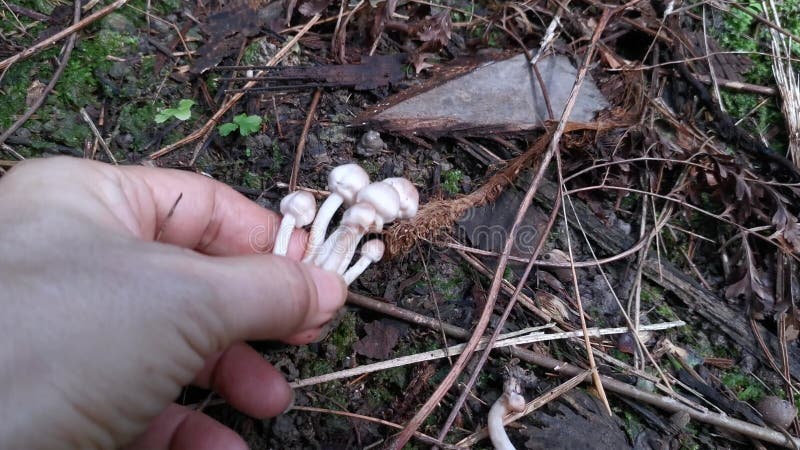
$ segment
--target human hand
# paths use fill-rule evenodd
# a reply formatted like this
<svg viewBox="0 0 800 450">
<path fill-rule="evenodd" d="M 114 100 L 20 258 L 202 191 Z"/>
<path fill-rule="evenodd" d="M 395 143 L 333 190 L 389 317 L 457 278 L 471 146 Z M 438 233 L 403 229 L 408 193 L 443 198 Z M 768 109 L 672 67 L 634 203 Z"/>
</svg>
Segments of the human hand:
<svg viewBox="0 0 800 450">
<path fill-rule="evenodd" d="M 301 255 L 305 237 L 299 230 L 293 235 L 288 259 L 262 253 L 272 245 L 280 217 L 254 204 L 223 184 L 192 173 L 140 167 L 118 167 L 66 157 L 21 163 L 0 181 L 0 448 L 111 448 L 130 444 L 130 448 L 177 449 L 247 448 L 239 436 L 210 418 L 171 403 L 187 383 L 214 389 L 232 405 L 252 417 L 270 417 L 280 414 L 291 403 L 292 391 L 280 373 L 242 341 L 260 339 L 278 339 L 298 344 L 311 341 L 344 303 L 346 289 L 339 276 L 297 262 Z M 168 213 L 182 193 L 172 216 Z"/>
</svg>

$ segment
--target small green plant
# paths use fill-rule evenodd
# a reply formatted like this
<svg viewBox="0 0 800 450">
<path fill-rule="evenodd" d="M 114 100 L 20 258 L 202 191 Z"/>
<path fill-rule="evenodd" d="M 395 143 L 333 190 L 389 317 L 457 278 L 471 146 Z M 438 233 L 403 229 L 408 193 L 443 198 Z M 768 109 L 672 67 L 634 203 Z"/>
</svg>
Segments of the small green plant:
<svg viewBox="0 0 800 450">
<path fill-rule="evenodd" d="M 260 129 L 262 122 L 262 118 L 257 115 L 253 115 L 239 114 L 233 118 L 232 122 L 225 123 L 218 127 L 220 135 L 224 137 L 229 135 L 229 134 L 238 129 L 240 136 L 244 137 L 254 133 Z"/>
<path fill-rule="evenodd" d="M 155 115 L 155 123 L 163 123 L 173 117 L 176 119 L 183 121 L 188 120 L 191 116 L 191 107 L 196 103 L 192 100 L 186 99 L 182 99 L 176 108 L 166 108 L 161 110 Z"/>
<path fill-rule="evenodd" d="M 460 185 L 463 178 L 463 172 L 459 170 L 450 170 L 445 172 L 443 177 L 442 188 L 443 190 L 452 195 L 458 193 L 460 190 Z"/>
</svg>

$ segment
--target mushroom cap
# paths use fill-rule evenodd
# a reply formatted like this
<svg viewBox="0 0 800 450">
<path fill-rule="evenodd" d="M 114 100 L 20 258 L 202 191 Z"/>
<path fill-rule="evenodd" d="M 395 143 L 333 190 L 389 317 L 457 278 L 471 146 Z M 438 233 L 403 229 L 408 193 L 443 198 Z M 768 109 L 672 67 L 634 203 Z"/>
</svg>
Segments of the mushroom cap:
<svg viewBox="0 0 800 450">
<path fill-rule="evenodd" d="M 367 203 L 373 206 L 376 212 L 376 218 L 374 224 L 376 229 L 380 230 L 384 224 L 395 220 L 398 216 L 400 209 L 400 197 L 396 190 L 392 185 L 382 182 L 376 182 L 368 185 L 359 192 L 356 198 L 358 203 Z"/>
<path fill-rule="evenodd" d="M 363 244 L 360 251 L 362 256 L 367 258 L 373 262 L 378 262 L 383 256 L 385 249 L 385 245 L 382 240 L 378 239 L 373 239 L 368 241 Z"/>
<path fill-rule="evenodd" d="M 280 207 L 281 213 L 285 216 L 290 215 L 295 218 L 295 227 L 299 228 L 310 224 L 314 219 L 316 212 L 316 201 L 313 195 L 306 191 L 296 191 L 287 195 L 281 200 Z"/>
<path fill-rule="evenodd" d="M 400 177 L 386 178 L 383 182 L 389 184 L 398 192 L 400 199 L 400 210 L 398 218 L 403 219 L 414 217 L 417 212 L 419 204 L 419 193 L 415 186 L 408 179 Z"/>
<path fill-rule="evenodd" d="M 358 202 L 346 209 L 341 220 L 341 226 L 346 226 L 355 228 L 359 231 L 364 231 L 374 222 L 377 215 L 376 209 L 371 204 Z"/>
<path fill-rule="evenodd" d="M 369 177 L 365 170 L 359 165 L 350 163 L 342 165 L 335 168 L 329 173 L 328 180 L 328 190 L 341 196 L 345 204 L 349 205 L 353 204 L 359 191 L 369 184 Z"/>
<path fill-rule="evenodd" d="M 766 423 L 784 428 L 788 427 L 796 417 L 798 411 L 792 403 L 788 401 L 775 396 L 766 396 L 757 403 L 756 408 L 761 413 L 763 418 Z"/>
<path fill-rule="evenodd" d="M 507 400 L 507 410 L 515 412 L 521 412 L 525 410 L 526 404 L 524 397 L 522 395 L 514 393 L 509 393 Z"/>
</svg>

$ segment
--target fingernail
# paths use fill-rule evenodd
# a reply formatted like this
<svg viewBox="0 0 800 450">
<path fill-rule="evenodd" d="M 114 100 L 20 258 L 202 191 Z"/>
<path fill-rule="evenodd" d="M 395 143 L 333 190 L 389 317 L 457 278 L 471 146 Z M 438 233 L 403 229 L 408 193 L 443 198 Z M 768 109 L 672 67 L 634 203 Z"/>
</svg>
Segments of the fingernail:
<svg viewBox="0 0 800 450">
<path fill-rule="evenodd" d="M 294 407 L 296 398 L 294 389 L 292 389 L 291 392 L 291 399 L 287 407 L 283 410 L 281 414 L 285 414 L 291 410 Z"/>
<path fill-rule="evenodd" d="M 347 293 L 347 288 L 342 277 L 336 273 L 320 269 L 316 267 L 311 267 L 311 275 L 317 289 L 319 309 L 321 313 L 331 315 L 344 305 L 345 300 Z"/>
</svg>

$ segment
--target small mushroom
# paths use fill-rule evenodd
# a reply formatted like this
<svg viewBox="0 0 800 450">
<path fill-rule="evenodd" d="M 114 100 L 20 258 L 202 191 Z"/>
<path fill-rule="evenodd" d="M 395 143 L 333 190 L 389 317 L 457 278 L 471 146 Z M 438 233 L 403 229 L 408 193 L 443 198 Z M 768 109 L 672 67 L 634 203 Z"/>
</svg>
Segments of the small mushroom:
<svg viewBox="0 0 800 450">
<path fill-rule="evenodd" d="M 371 204 L 365 203 L 356 203 L 344 212 L 340 225 L 334 232 L 325 242 L 321 251 L 316 265 L 326 270 L 337 272 L 350 247 L 355 247 L 371 225 L 375 222 L 377 214 L 375 209 Z"/>
<path fill-rule="evenodd" d="M 756 408 L 761 414 L 765 422 L 771 425 L 781 428 L 787 428 L 794 420 L 798 412 L 794 405 L 790 402 L 775 396 L 766 396 L 757 403 Z"/>
<path fill-rule="evenodd" d="M 343 203 L 348 206 L 352 205 L 355 201 L 356 196 L 359 191 L 369 184 L 369 177 L 365 170 L 356 164 L 346 164 L 333 168 L 328 177 L 328 189 L 331 193 L 322 204 L 311 228 L 303 261 L 309 263 L 315 260 L 325 239 L 325 234 L 332 218 L 338 209 Z"/>
<path fill-rule="evenodd" d="M 399 214 L 400 204 L 399 194 L 391 185 L 381 182 L 374 182 L 363 188 L 356 197 L 356 205 L 361 203 L 368 204 L 374 208 L 375 212 L 374 221 L 368 225 L 361 235 L 347 241 L 346 246 L 344 241 L 330 245 L 326 242 L 325 247 L 345 248 L 345 255 L 333 254 L 323 252 L 316 261 L 319 266 L 330 267 L 328 270 L 333 270 L 340 274 L 344 273 L 351 261 L 361 237 L 369 231 L 380 232 L 384 224 L 395 220 Z M 333 257 L 339 262 L 339 266 L 332 266 L 326 261 Z M 332 236 L 327 240 L 332 240 Z"/>
<path fill-rule="evenodd" d="M 508 413 L 515 412 L 523 412 L 525 409 L 525 400 L 523 396 L 515 392 L 509 392 L 507 389 L 497 400 L 492 406 L 489 411 L 487 425 L 491 442 L 496 450 L 516 450 L 513 444 L 510 440 L 504 428 L 504 418 Z"/>
<path fill-rule="evenodd" d="M 408 219 L 414 217 L 417 212 L 419 204 L 419 193 L 414 185 L 408 179 L 400 177 L 386 178 L 382 182 L 390 185 L 395 188 L 400 198 L 400 210 L 397 218 L 402 219 Z"/>
<path fill-rule="evenodd" d="M 280 210 L 283 215 L 276 238 L 273 254 L 277 255 L 286 256 L 293 228 L 300 228 L 309 224 L 313 221 L 316 211 L 316 202 L 314 196 L 310 193 L 306 191 L 296 191 L 289 194 L 282 199 L 280 205 Z"/>
<path fill-rule="evenodd" d="M 373 239 L 364 243 L 361 248 L 361 255 L 354 265 L 347 270 L 344 275 L 344 280 L 348 286 L 368 268 L 370 264 L 377 262 L 382 258 L 385 250 L 384 242 L 378 239 Z"/>
</svg>

